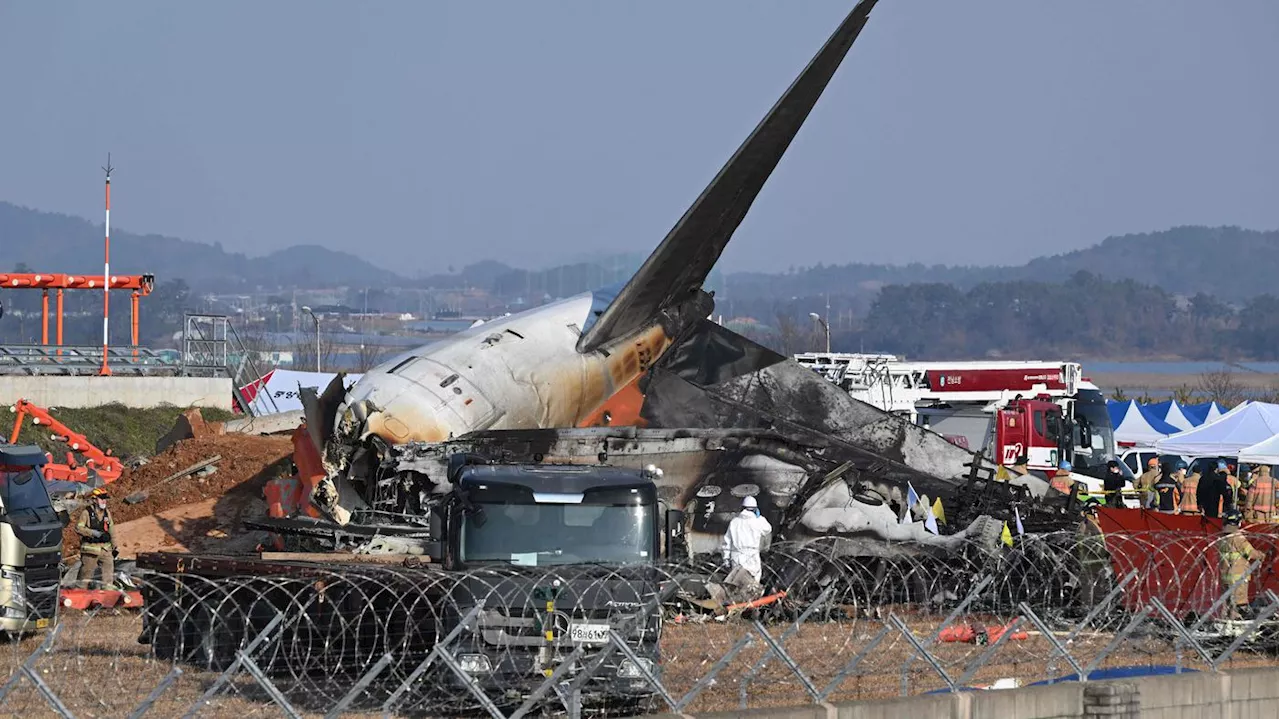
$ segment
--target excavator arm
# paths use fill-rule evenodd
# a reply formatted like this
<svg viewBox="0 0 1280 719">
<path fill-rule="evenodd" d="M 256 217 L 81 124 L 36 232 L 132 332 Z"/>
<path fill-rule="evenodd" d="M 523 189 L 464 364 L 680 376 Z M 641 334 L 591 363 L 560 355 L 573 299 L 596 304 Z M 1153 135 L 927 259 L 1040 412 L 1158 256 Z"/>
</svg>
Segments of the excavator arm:
<svg viewBox="0 0 1280 719">
<path fill-rule="evenodd" d="M 54 440 L 61 442 L 68 447 L 65 464 L 54 463 L 50 454 L 50 462 L 43 467 L 46 480 L 60 480 L 86 482 L 95 474 L 105 484 L 120 478 L 124 466 L 109 450 L 103 451 L 92 443 L 83 435 L 75 432 L 51 415 L 48 409 L 38 406 L 25 399 L 20 399 L 10 409 L 16 414 L 9 443 L 17 444 L 24 418 L 30 416 L 33 425 L 48 427 Z M 77 460 L 77 455 L 83 458 L 83 462 Z"/>
</svg>

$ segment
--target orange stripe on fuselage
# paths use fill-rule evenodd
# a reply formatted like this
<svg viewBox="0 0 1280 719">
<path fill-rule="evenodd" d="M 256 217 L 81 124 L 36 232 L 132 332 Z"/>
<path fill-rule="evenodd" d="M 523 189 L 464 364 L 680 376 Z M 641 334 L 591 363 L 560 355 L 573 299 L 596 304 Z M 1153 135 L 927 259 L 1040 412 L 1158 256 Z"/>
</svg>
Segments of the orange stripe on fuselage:
<svg viewBox="0 0 1280 719">
<path fill-rule="evenodd" d="M 645 375 L 639 374 L 610 397 L 599 407 L 579 423 L 578 427 L 629 426 L 643 427 L 647 425 L 641 414 L 645 397 L 638 387 L 639 380 Z M 610 415 L 605 421 L 606 414 Z"/>
</svg>

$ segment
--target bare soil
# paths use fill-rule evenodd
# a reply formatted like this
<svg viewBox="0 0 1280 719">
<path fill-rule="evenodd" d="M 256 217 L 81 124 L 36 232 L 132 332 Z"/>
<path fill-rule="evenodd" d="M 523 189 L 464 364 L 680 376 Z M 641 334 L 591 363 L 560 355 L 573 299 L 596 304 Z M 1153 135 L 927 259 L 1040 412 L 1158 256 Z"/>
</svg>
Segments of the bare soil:
<svg viewBox="0 0 1280 719">
<path fill-rule="evenodd" d="M 247 543 L 249 550 L 257 542 L 239 527 L 244 518 L 265 515 L 262 487 L 268 479 L 288 474 L 292 445 L 288 436 L 253 436 L 228 434 L 189 439 L 178 442 L 140 468 L 126 471 L 121 478 L 108 486 L 112 497 L 110 506 L 119 534 L 121 556 L 125 558 L 144 551 L 235 551 L 240 543 Z M 191 475 L 160 485 L 163 478 L 215 455 L 220 455 L 216 472 L 207 476 Z M 78 553 L 79 538 L 69 526 L 64 532 L 64 551 L 68 556 Z M 150 495 L 142 502 L 131 505 L 123 501 L 125 496 L 139 490 L 150 490 Z"/>
</svg>

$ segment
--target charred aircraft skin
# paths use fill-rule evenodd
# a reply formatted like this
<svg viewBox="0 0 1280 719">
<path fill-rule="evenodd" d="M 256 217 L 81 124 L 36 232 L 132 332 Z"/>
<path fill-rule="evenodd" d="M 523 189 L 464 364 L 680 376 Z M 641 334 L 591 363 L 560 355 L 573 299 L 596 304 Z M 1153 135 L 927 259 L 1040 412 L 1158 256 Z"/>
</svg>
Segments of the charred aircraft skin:
<svg viewBox="0 0 1280 719">
<path fill-rule="evenodd" d="M 678 337 L 683 337 L 715 308 L 702 284 L 863 28 L 877 0 L 859 2 L 635 274 L 616 291 L 587 294 L 476 327 L 437 344 L 417 349 L 366 373 L 336 407 L 317 438 L 328 474 L 311 499 L 318 508 L 341 525 L 361 506 L 357 496 L 368 493 L 371 469 L 385 457 L 387 447 L 408 442 L 437 442 L 478 430 L 574 427 L 650 367 Z"/>
<path fill-rule="evenodd" d="M 925 531 L 918 511 L 911 524 L 898 523 L 906 507 L 907 483 L 929 499 L 942 498 L 945 505 L 954 507 L 965 486 L 960 480 L 941 479 L 836 440 L 820 442 L 767 430 L 695 429 L 644 429 L 625 427 L 480 432 L 443 443 L 412 443 L 393 447 L 384 472 L 411 479 L 378 504 L 392 514 L 403 512 L 418 493 L 444 496 L 453 489 L 446 479 L 448 457 L 462 452 L 495 463 L 585 464 L 637 468 L 652 464 L 662 467 L 663 476 L 656 480 L 660 499 L 667 508 L 685 511 L 684 551 L 695 556 L 716 554 L 722 536 L 745 496 L 755 496 L 764 515 L 775 528 L 772 541 L 805 542 L 822 537 L 837 541 L 836 550 L 845 555 L 882 556 L 917 551 L 947 552 L 987 531 L 993 510 L 984 506 L 982 515 L 970 513 L 963 524 L 953 523 L 938 536 Z M 901 543 L 889 550 L 885 542 Z"/>
</svg>

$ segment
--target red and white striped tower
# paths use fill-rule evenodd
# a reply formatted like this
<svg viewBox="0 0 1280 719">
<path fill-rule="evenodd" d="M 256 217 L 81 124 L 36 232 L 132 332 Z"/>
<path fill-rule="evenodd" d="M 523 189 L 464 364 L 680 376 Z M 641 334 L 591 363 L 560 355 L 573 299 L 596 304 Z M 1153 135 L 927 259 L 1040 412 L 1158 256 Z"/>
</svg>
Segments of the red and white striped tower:
<svg viewBox="0 0 1280 719">
<path fill-rule="evenodd" d="M 105 193 L 105 229 L 103 286 L 104 292 L 103 343 L 103 352 L 100 376 L 110 376 L 111 372 L 108 365 L 108 332 L 109 294 L 112 279 L 109 270 L 110 226 L 110 175 L 111 169 L 109 153 L 107 166 L 103 168 L 106 174 Z"/>
</svg>

